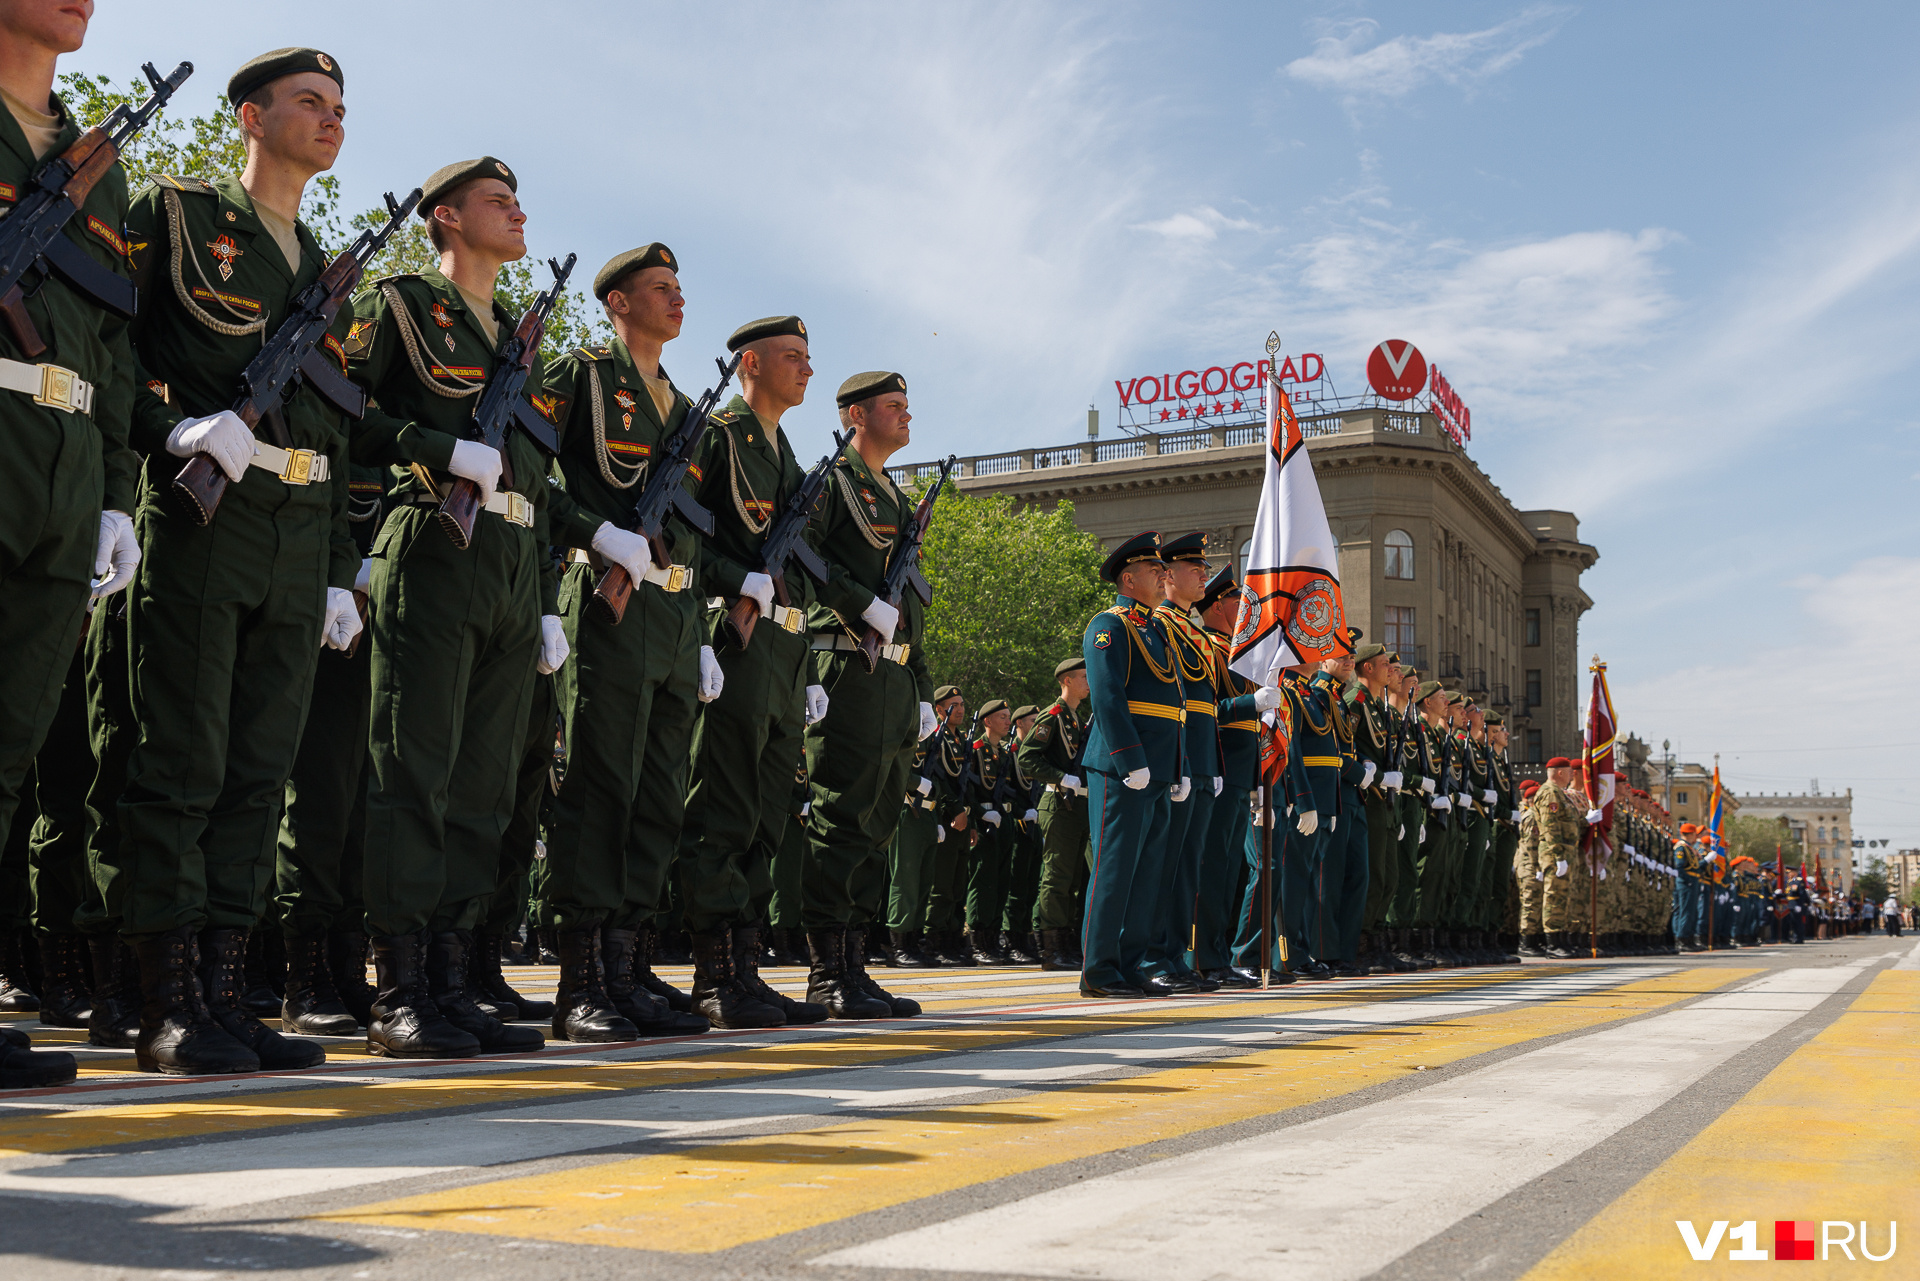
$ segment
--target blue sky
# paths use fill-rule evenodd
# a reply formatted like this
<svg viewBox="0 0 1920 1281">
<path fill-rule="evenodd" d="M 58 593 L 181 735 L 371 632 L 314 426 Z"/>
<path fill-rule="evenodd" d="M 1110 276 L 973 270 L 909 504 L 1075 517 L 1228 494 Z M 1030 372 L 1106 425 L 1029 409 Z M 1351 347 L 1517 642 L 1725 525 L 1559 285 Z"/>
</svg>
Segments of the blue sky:
<svg viewBox="0 0 1920 1281">
<path fill-rule="evenodd" d="M 519 170 L 536 253 L 578 252 L 587 271 L 623 248 L 661 238 L 681 257 L 690 320 L 668 361 L 692 385 L 742 320 L 792 310 L 808 319 L 820 391 L 788 420 L 802 454 L 825 442 L 834 385 L 858 369 L 899 368 L 913 387 L 917 457 L 1070 441 L 1093 402 L 1112 423 L 1115 378 L 1256 354 L 1268 329 L 1327 357 L 1341 389 L 1359 390 L 1366 351 L 1385 336 L 1415 340 L 1474 408 L 1473 455 L 1518 506 L 1573 509 L 1600 552 L 1580 644 L 1608 659 L 1623 727 L 1699 761 L 1718 753 L 1732 785 L 1753 790 L 1855 787 L 1857 835 L 1920 846 L 1920 794 L 1903 765 L 1920 747 L 1914 697 L 1884 675 L 1920 628 L 1920 553 L 1914 551 L 1920 420 L 1910 395 L 1920 280 L 1920 81 L 1910 70 L 1920 11 L 1890 4 L 1281 4 L 745 5 L 390 3 L 203 5 L 102 0 L 87 47 L 65 65 L 125 76 L 143 60 L 199 64 L 183 97 L 199 111 L 246 56 L 287 43 L 326 47 L 346 68 L 349 138 L 338 173 L 355 208 L 458 157 L 495 153 Z"/>
</svg>

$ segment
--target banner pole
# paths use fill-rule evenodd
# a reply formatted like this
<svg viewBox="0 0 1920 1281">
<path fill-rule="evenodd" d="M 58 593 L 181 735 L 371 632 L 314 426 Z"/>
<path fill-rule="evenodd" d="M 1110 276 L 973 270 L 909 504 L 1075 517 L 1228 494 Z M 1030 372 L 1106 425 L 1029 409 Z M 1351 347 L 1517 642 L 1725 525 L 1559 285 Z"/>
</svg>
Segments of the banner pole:
<svg viewBox="0 0 1920 1281">
<path fill-rule="evenodd" d="M 1273 790 L 1272 783 L 1263 783 L 1261 788 L 1262 804 L 1261 863 L 1260 868 L 1262 909 L 1261 984 L 1263 991 L 1271 988 L 1272 941 L 1272 874 Z"/>
</svg>

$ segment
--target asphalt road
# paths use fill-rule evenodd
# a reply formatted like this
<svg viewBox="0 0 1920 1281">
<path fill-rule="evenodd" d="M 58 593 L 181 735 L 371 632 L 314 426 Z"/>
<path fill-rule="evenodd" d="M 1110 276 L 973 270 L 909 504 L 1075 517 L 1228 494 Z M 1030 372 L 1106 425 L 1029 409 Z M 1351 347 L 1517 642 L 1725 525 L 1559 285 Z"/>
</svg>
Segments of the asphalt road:
<svg viewBox="0 0 1920 1281">
<path fill-rule="evenodd" d="M 1073 997 L 1074 977 L 1013 970 L 927 971 L 881 978 L 928 1005 L 923 1018 L 705 1037 L 453 1063 L 390 1063 L 339 1040 L 316 1071 L 201 1080 L 134 1076 L 129 1053 L 85 1049 L 76 1087 L 0 1095 L 0 1275 L 12 1277 L 592 1278 L 641 1276 L 851 1281 L 1034 1276 L 1149 1281 L 1278 1278 L 1633 1278 L 1737 1273 L 1741 1224 L 1753 1221 L 1753 1249 L 1777 1253 L 1776 1227 L 1816 1242 L 1807 1275 L 1920 1275 L 1920 1262 L 1858 1258 L 1860 1224 L 1873 1255 L 1886 1252 L 1889 1221 L 1920 1222 L 1920 944 L 1879 936 L 1712 954 L 1478 968 L 1158 1002 L 1091 1003 Z M 552 970 L 513 971 L 531 993 L 552 987 Z M 1816 1244 L 1844 1224 L 1856 1258 Z M 1695 1262 L 1679 1223 L 1689 1223 L 1712 1262 Z M 23 1022 L 41 1044 L 82 1038 Z M 800 970 L 769 972 L 796 991 Z"/>
</svg>

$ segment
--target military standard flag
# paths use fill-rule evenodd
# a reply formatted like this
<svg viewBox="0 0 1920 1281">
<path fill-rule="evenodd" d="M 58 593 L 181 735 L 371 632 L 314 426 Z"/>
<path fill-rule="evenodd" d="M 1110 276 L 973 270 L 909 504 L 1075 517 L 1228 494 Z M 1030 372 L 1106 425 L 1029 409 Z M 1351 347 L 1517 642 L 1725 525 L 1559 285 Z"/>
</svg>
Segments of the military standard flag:
<svg viewBox="0 0 1920 1281">
<path fill-rule="evenodd" d="M 1231 649 L 1230 668 L 1250 680 L 1274 686 L 1282 668 L 1353 652 L 1348 639 L 1337 567 L 1337 550 L 1289 393 L 1273 384 L 1267 394 L 1267 457 L 1263 488 L 1242 583 L 1240 610 Z"/>
<path fill-rule="evenodd" d="M 1594 677 L 1588 706 L 1583 762 L 1584 783 L 1591 809 L 1601 811 L 1602 819 L 1592 835 L 1601 849 L 1610 853 L 1616 782 L 1614 756 L 1616 722 L 1605 675 L 1606 665 L 1595 658 L 1590 668 Z"/>
</svg>

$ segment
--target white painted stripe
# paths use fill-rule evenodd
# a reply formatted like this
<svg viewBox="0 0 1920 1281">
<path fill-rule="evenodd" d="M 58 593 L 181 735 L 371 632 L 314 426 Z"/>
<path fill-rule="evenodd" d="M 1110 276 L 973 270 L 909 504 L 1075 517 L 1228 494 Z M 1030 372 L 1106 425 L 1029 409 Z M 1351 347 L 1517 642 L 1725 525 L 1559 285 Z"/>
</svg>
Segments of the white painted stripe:
<svg viewBox="0 0 1920 1281">
<path fill-rule="evenodd" d="M 1917 943 L 1913 949 L 1904 957 L 1893 965 L 1892 969 L 1905 971 L 1920 970 L 1920 943 Z"/>
<path fill-rule="evenodd" d="M 1202 1281 L 1230 1274 L 1238 1281 L 1358 1278 L 1374 1272 L 1471 1213 L 1575 1157 L 1665 1102 L 1716 1066 L 1811 1010 L 1859 972 L 1857 965 L 1783 971 L 1679 1010 L 1547 1046 L 1405 1095 L 1293 1127 L 1084 1182 L 823 1256 L 816 1264 L 1145 1281 Z"/>
</svg>

